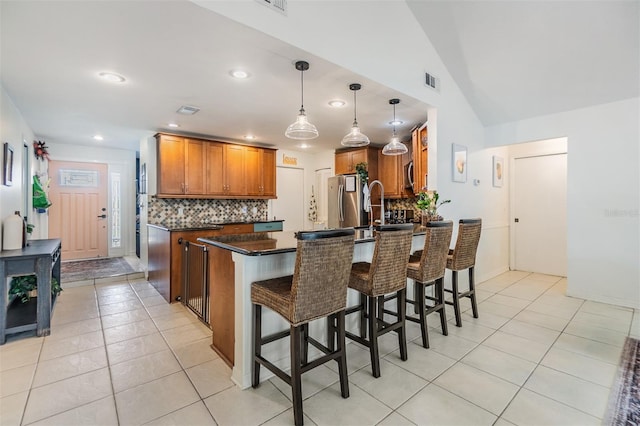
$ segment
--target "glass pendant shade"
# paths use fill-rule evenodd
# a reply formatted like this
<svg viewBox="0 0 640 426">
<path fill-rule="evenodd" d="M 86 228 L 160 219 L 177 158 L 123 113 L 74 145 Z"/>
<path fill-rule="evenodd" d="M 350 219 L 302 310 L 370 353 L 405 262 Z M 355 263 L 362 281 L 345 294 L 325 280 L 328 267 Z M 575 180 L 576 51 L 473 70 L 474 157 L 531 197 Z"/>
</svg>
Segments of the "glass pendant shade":
<svg viewBox="0 0 640 426">
<path fill-rule="evenodd" d="M 288 126 L 285 132 L 285 136 L 292 139 L 301 140 L 307 140 L 316 138 L 320 135 L 317 129 L 313 124 L 308 121 L 304 108 L 304 95 L 303 72 L 309 69 L 309 64 L 305 61 L 297 61 L 295 64 L 295 68 L 301 72 L 301 107 L 295 122 Z"/>
<path fill-rule="evenodd" d="M 357 122 L 356 105 L 356 91 L 361 89 L 361 84 L 354 83 L 349 85 L 350 90 L 352 90 L 354 94 L 354 121 L 351 130 L 348 134 L 344 136 L 341 142 L 342 146 L 354 147 L 358 147 L 365 146 L 370 144 L 370 140 L 366 135 L 362 133 L 359 127 Z"/>
<path fill-rule="evenodd" d="M 359 127 L 356 121 L 354 121 L 353 125 L 350 132 L 344 136 L 341 142 L 342 145 L 352 147 L 356 147 L 369 145 L 370 141 L 368 137 L 361 132 Z"/>
<path fill-rule="evenodd" d="M 399 138 L 394 134 L 394 135 L 389 143 L 384 146 L 382 152 L 383 155 L 400 155 L 404 154 L 408 152 L 408 148 L 404 143 L 400 142 Z"/>
<path fill-rule="evenodd" d="M 400 155 L 404 154 L 408 152 L 407 146 L 400 141 L 396 133 L 395 125 L 394 124 L 392 137 L 390 142 L 383 147 L 382 154 L 385 155 Z M 393 122 L 396 122 L 395 111 L 395 105 L 401 101 L 395 98 L 389 100 L 389 104 L 393 104 Z"/>
<path fill-rule="evenodd" d="M 320 135 L 315 125 L 309 122 L 305 113 L 304 108 L 301 108 L 297 117 L 296 121 L 286 128 L 285 136 L 292 139 L 303 140 L 307 140 L 316 138 Z"/>
</svg>

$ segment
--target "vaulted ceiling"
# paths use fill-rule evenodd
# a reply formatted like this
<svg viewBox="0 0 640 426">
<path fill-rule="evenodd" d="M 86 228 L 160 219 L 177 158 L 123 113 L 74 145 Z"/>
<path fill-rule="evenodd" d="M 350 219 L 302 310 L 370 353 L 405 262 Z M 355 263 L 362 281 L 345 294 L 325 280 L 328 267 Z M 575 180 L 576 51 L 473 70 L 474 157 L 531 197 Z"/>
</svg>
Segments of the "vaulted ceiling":
<svg viewBox="0 0 640 426">
<path fill-rule="evenodd" d="M 294 47 L 183 0 L 155 2 L 137 1 L 5 1 L 0 2 L 0 73 L 2 84 L 36 135 L 48 141 L 92 145 L 94 133 L 104 134 L 107 146 L 136 149 L 140 138 L 168 129 L 168 122 L 177 122 L 183 132 L 240 141 L 247 132 L 257 135 L 257 142 L 280 147 L 286 140 L 282 132 L 294 119 L 300 104 L 300 76 L 291 63 L 297 59 L 307 59 L 312 67 L 305 74 L 305 105 L 311 121 L 321 129 L 321 137 L 311 142 L 312 150 L 337 148 L 353 121 L 352 96 L 347 84 L 357 82 L 364 86 L 358 93 L 358 122 L 374 143 L 383 144 L 389 139 L 392 110 L 387 101 L 399 93 Z M 406 1 L 483 124 L 491 125 L 640 96 L 639 1 Z M 426 119 L 426 104 L 403 95 L 396 115 L 405 123 L 398 128 L 402 135 Z M 97 80 L 98 71 L 115 70 L 126 76 L 127 83 L 114 86 Z M 241 81 L 230 78 L 229 71 L 238 66 L 250 70 L 251 78 Z M 194 116 L 182 116 L 175 112 L 182 105 L 195 105 L 202 110 Z M 328 106 L 331 99 L 345 99 L 347 107 L 336 109 Z"/>
</svg>

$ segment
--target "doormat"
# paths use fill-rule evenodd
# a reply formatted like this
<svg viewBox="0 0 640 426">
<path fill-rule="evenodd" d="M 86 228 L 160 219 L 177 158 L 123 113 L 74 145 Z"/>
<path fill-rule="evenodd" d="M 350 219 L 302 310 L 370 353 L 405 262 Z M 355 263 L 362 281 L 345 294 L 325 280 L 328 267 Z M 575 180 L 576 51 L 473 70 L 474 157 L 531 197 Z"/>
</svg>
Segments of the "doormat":
<svg viewBox="0 0 640 426">
<path fill-rule="evenodd" d="M 619 426 L 625 425 L 640 425 L 640 340 L 629 337 L 627 337 L 621 356 L 617 374 L 610 394 L 607 412 L 603 424 Z"/>
<path fill-rule="evenodd" d="M 61 279 L 62 283 L 117 276 L 125 275 L 136 272 L 123 257 L 108 258 L 67 262 L 61 263 Z"/>
</svg>

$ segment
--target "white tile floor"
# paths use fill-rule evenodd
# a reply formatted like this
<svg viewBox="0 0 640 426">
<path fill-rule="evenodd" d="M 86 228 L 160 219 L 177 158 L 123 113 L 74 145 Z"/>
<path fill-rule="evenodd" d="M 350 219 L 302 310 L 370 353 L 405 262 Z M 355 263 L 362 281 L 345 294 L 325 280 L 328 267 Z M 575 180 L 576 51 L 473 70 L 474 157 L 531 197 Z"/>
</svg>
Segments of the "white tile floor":
<svg viewBox="0 0 640 426">
<path fill-rule="evenodd" d="M 625 335 L 640 335 L 639 311 L 565 297 L 566 279 L 519 272 L 508 272 L 478 285 L 480 319 L 474 319 L 465 312 L 461 329 L 450 323 L 450 336 L 442 336 L 436 328 L 430 330 L 431 349 L 422 349 L 417 325 L 408 322 L 410 340 L 407 362 L 400 361 L 395 336 L 387 335 L 381 339 L 382 377 L 375 379 L 371 376 L 367 351 L 356 344 L 348 344 L 350 399 L 341 399 L 335 365 L 329 363 L 306 374 L 303 386 L 306 425 L 405 425 L 418 424 L 449 425 L 576 425 L 601 424 Z M 289 387 L 275 377 L 257 389 L 241 391 L 230 380 L 230 370 L 209 347 L 211 332 L 179 304 L 168 305 L 146 281 L 129 277 L 110 282 L 66 289 L 56 303 L 50 337 L 14 339 L 0 347 L 0 425 L 132 425 L 136 424 L 179 425 L 270 425 L 293 424 Z"/>
</svg>

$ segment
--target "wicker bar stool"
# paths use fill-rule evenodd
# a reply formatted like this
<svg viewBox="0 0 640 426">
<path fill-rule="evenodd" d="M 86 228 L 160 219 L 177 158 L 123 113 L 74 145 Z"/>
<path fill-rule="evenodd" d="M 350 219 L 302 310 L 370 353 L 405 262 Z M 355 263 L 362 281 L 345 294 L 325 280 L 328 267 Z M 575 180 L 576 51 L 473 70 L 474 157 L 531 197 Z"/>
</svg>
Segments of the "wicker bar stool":
<svg viewBox="0 0 640 426">
<path fill-rule="evenodd" d="M 371 263 L 365 262 L 357 262 L 352 265 L 349 282 L 349 288 L 356 290 L 360 293 L 359 305 L 346 309 L 346 315 L 360 312 L 360 335 L 346 331 L 347 337 L 368 347 L 370 351 L 373 376 L 377 378 L 380 374 L 380 365 L 378 343 L 378 337 L 392 331 L 397 332 L 400 352 L 402 361 L 407 359 L 407 349 L 405 325 L 406 267 L 409 258 L 413 233 L 413 224 L 400 224 L 396 225 L 385 225 L 376 227 L 374 254 Z M 398 305 L 395 322 L 389 323 L 384 321 L 384 295 L 395 293 Z M 369 336 L 367 340 L 367 330 Z"/>
<path fill-rule="evenodd" d="M 453 298 L 451 301 L 446 300 L 446 304 L 453 305 L 456 319 L 456 326 L 461 327 L 462 323 L 460 309 L 460 298 L 465 297 L 470 299 L 474 318 L 478 318 L 478 312 L 475 291 L 475 284 L 474 269 L 478 244 L 481 232 L 482 220 L 478 218 L 476 219 L 461 219 L 459 223 L 457 241 L 454 249 L 449 251 L 446 268 L 452 271 L 452 286 L 451 290 L 445 288 L 445 291 L 452 294 Z M 458 272 L 468 268 L 469 278 L 469 291 L 460 292 L 458 286 Z"/>
<path fill-rule="evenodd" d="M 406 320 L 419 323 L 421 327 L 422 346 L 429 349 L 429 342 L 427 324 L 427 315 L 435 312 L 439 313 L 443 335 L 448 335 L 447 323 L 445 310 L 444 287 L 444 278 L 447 259 L 453 228 L 453 221 L 434 221 L 427 223 L 424 248 L 411 255 L 407 269 L 407 277 L 414 281 L 414 300 L 407 299 L 407 303 L 414 305 L 414 311 L 419 317 L 407 316 Z M 425 289 L 429 286 L 434 286 L 433 296 L 427 295 Z M 427 306 L 427 300 L 431 303 Z"/>
<path fill-rule="evenodd" d="M 355 232 L 353 228 L 307 232 L 298 232 L 295 237 L 298 239 L 294 275 L 253 282 L 251 288 L 251 297 L 254 322 L 253 327 L 253 338 L 254 346 L 252 387 L 259 386 L 260 366 L 264 366 L 292 387 L 292 395 L 295 425 L 303 425 L 301 374 L 332 360 L 337 361 L 339 372 L 342 398 L 347 398 L 349 394 L 346 360 L 345 339 L 345 313 L 349 275 L 353 258 Z M 288 336 L 290 337 L 291 368 L 290 375 L 276 366 L 261 355 L 261 346 Z M 311 337 L 308 332 L 308 323 L 313 320 L 330 316 L 335 318 L 336 326 L 331 329 L 337 336 L 337 344 L 335 349 L 329 349 Z M 290 325 L 290 329 L 262 337 L 261 322 L 262 306 L 269 308 L 284 318 Z M 308 342 L 318 348 L 324 355 L 308 363 L 307 357 Z"/>
</svg>

